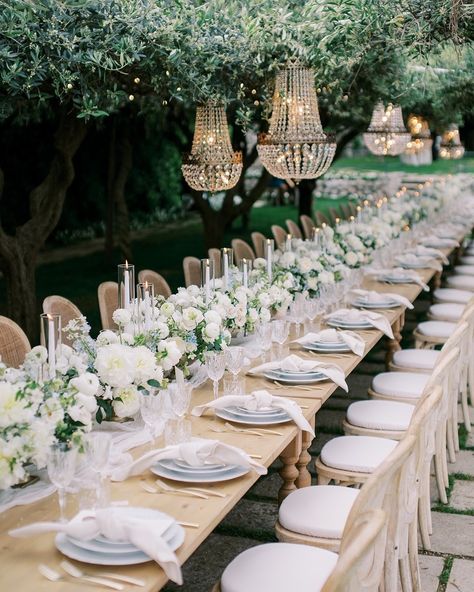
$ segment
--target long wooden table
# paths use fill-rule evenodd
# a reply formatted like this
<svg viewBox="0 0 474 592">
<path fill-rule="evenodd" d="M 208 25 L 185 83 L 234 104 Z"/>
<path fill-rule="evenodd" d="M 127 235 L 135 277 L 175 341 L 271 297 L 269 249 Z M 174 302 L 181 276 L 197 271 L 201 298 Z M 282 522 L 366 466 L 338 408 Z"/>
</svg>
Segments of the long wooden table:
<svg viewBox="0 0 474 592">
<path fill-rule="evenodd" d="M 44 563 L 56 569 L 63 557 L 55 548 L 53 533 L 22 539 L 8 537 L 7 530 L 38 521 L 58 519 L 57 499 L 55 495 L 33 504 L 13 508 L 0 515 L 0 536 L 1 554 L 0 591 L 37 592 L 54 590 L 58 592 L 78 589 L 78 582 L 51 583 L 38 573 L 38 564 Z M 180 562 L 184 563 L 257 480 L 259 476 L 253 472 L 232 481 L 205 486 L 226 494 L 225 498 L 211 496 L 208 500 L 164 494 L 149 494 L 142 489 L 140 481 L 153 483 L 154 477 L 151 472 L 111 485 L 113 500 L 128 500 L 129 505 L 154 508 L 167 512 L 179 521 L 199 524 L 199 528 L 186 528 L 185 542 L 177 552 Z M 311 459 L 308 450 L 311 440 L 309 434 L 303 433 L 292 423 L 279 425 L 276 429 L 284 435 L 266 435 L 262 437 L 232 433 L 215 433 L 210 427 L 223 424 L 220 420 L 207 415 L 199 418 L 191 417 L 193 435 L 217 439 L 240 447 L 251 454 L 261 456 L 259 462 L 268 467 L 278 456 L 282 460 L 280 500 L 297 488 L 311 485 L 311 478 L 307 466 Z M 272 383 L 263 378 L 246 377 L 246 387 L 248 391 L 265 388 L 276 395 L 290 397 L 304 407 L 304 415 L 314 425 L 316 413 L 337 387 L 332 381 L 316 385 L 311 392 L 289 387 L 285 389 L 272 389 Z M 159 591 L 167 582 L 166 575 L 156 563 L 151 562 L 137 566 L 113 567 L 114 572 L 139 577 L 147 581 L 143 591 Z M 416 284 L 388 285 L 372 280 L 366 280 L 363 288 L 384 292 L 398 292 L 414 302 L 422 289 Z M 391 324 L 396 338 L 388 342 L 388 357 L 400 347 L 401 331 L 404 321 L 404 306 L 382 311 Z M 334 357 L 323 355 L 321 359 L 337 363 L 348 376 L 363 358 L 351 354 Z M 364 357 L 384 335 L 379 330 L 359 331 L 366 344 Z M 193 393 L 192 406 L 212 400 L 212 390 L 207 384 Z M 420 276 L 427 283 L 432 279 L 436 271 L 420 270 Z M 79 567 L 90 573 L 101 571 L 100 567 L 78 563 Z M 75 499 L 69 506 L 69 514 L 73 516 Z M 139 448 L 132 451 L 135 457 L 144 450 Z M 302 349 L 298 354 L 306 357 L 310 355 Z M 140 589 L 127 585 L 126 590 Z"/>
</svg>

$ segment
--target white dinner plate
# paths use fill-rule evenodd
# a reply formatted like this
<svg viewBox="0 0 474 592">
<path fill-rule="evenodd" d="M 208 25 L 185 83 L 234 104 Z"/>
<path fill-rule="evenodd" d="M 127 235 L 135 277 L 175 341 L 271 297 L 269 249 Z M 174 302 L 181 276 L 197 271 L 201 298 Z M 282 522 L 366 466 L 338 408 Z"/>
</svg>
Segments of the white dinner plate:
<svg viewBox="0 0 474 592">
<path fill-rule="evenodd" d="M 86 563 L 90 564 L 114 566 L 123 565 L 131 565 L 144 563 L 153 560 L 140 550 L 134 553 L 124 553 L 120 554 L 114 553 L 99 553 L 96 551 L 91 551 L 75 545 L 72 541 L 68 539 L 65 533 L 58 533 L 55 538 L 55 543 L 58 550 L 67 557 Z"/>
<path fill-rule="evenodd" d="M 398 302 L 392 299 L 381 300 L 374 302 L 368 302 L 361 299 L 357 299 L 352 303 L 355 307 L 371 309 L 387 309 L 394 308 L 400 306 Z"/>
<path fill-rule="evenodd" d="M 275 425 L 289 422 L 291 419 L 289 415 L 285 413 L 286 415 L 275 418 L 261 418 L 253 416 L 236 416 L 229 412 L 225 409 L 216 410 L 216 415 L 222 419 L 230 421 L 234 423 L 241 424 L 257 426 Z"/>
<path fill-rule="evenodd" d="M 317 353 L 327 354 L 334 353 L 343 353 L 352 351 L 348 345 L 344 344 L 341 346 L 326 347 L 322 347 L 321 344 L 315 343 L 313 344 L 309 344 L 303 345 L 303 348 L 309 351 L 313 351 Z"/>
<path fill-rule="evenodd" d="M 280 376 L 280 377 L 289 378 L 318 378 L 322 376 L 321 372 L 316 370 L 310 371 L 287 371 L 279 369 L 274 369 L 276 370 L 272 370 L 273 373 Z"/>
<path fill-rule="evenodd" d="M 310 384 L 328 380 L 326 376 L 322 375 L 319 377 L 305 378 L 307 377 L 283 377 L 270 371 L 266 372 L 263 376 L 271 380 L 275 380 L 282 383 L 297 385 L 300 384 Z"/>
<path fill-rule="evenodd" d="M 256 420 L 268 421 L 268 420 L 288 418 L 287 412 L 282 409 L 278 410 L 277 409 L 277 413 L 269 414 L 260 414 L 253 411 L 247 410 L 242 410 L 236 407 L 228 407 L 223 410 L 227 413 L 237 418 L 243 419 L 244 418 L 252 418 Z"/>
<path fill-rule="evenodd" d="M 252 410 L 250 410 L 242 406 L 238 406 L 230 408 L 233 410 L 246 414 L 251 414 L 262 417 L 278 415 L 281 414 L 282 410 L 278 408 L 263 408 Z"/>
<path fill-rule="evenodd" d="M 171 459 L 163 459 L 158 462 L 167 469 L 175 472 L 195 475 L 208 474 L 218 474 L 223 473 L 229 470 L 229 466 L 223 464 L 219 465 L 214 465 L 192 466 L 182 461 Z"/>
<path fill-rule="evenodd" d="M 228 467 L 228 471 L 217 473 L 213 472 L 206 474 L 201 474 L 197 475 L 178 471 L 170 470 L 165 467 L 158 461 L 151 469 L 152 472 L 158 476 L 175 481 L 193 483 L 213 483 L 231 480 L 239 477 L 249 472 L 250 468 L 238 466 Z"/>
<path fill-rule="evenodd" d="M 370 323 L 362 321 L 358 322 L 347 322 L 342 320 L 334 319 L 330 319 L 327 323 L 329 326 L 346 329 L 373 329 L 374 327 Z"/>
<path fill-rule="evenodd" d="M 408 276 L 400 276 L 382 275 L 384 276 L 379 276 L 378 280 L 384 282 L 388 283 L 395 284 L 414 283 L 414 279 L 412 277 Z"/>
</svg>

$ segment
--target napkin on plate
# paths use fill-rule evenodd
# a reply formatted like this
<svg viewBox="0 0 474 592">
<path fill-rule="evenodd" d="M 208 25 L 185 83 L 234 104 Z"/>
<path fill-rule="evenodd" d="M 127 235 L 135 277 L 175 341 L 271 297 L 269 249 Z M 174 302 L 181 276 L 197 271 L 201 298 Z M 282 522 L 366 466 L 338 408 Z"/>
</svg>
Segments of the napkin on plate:
<svg viewBox="0 0 474 592">
<path fill-rule="evenodd" d="M 432 234 L 422 239 L 421 244 L 428 246 L 435 245 L 438 247 L 444 248 L 455 247 L 459 247 L 459 242 L 455 239 L 437 236 L 436 234 Z"/>
<path fill-rule="evenodd" d="M 404 306 L 407 308 L 412 309 L 414 308 L 413 304 L 405 297 L 399 294 L 395 293 L 382 293 L 375 291 L 369 291 L 361 289 L 352 289 L 351 292 L 366 299 L 368 303 L 373 302 L 378 302 L 386 300 L 391 299 Z"/>
<path fill-rule="evenodd" d="M 17 537 L 26 537 L 47 532 L 60 532 L 81 540 L 90 540 L 101 534 L 112 541 L 128 542 L 134 545 L 159 564 L 171 580 L 180 585 L 182 584 L 182 577 L 180 565 L 176 556 L 162 537 L 163 533 L 175 522 L 172 517 L 161 516 L 142 518 L 132 516 L 128 513 L 122 512 L 121 508 L 110 507 L 105 509 L 80 511 L 75 517 L 68 522 L 41 522 L 35 523 L 9 531 L 10 536 Z"/>
<path fill-rule="evenodd" d="M 394 337 L 390 324 L 384 315 L 370 311 L 351 309 L 340 309 L 326 316 L 326 319 L 336 319 L 355 323 L 362 322 L 366 322 L 384 333 L 389 339 L 394 339 Z"/>
<path fill-rule="evenodd" d="M 337 330 L 333 328 L 329 328 L 316 333 L 311 332 L 298 339 L 294 340 L 294 342 L 304 345 L 318 342 L 325 343 L 340 343 L 341 341 L 347 345 L 356 355 L 363 356 L 365 349 L 365 342 L 358 334 L 352 331 L 347 331 Z"/>
<path fill-rule="evenodd" d="M 437 271 L 442 271 L 442 265 L 437 260 L 433 258 L 429 258 L 425 256 L 418 256 L 412 253 L 407 253 L 400 256 L 396 256 L 395 259 L 398 263 L 408 265 L 415 265 L 422 264 L 423 268 L 434 269 Z"/>
<path fill-rule="evenodd" d="M 338 365 L 305 359 L 293 354 L 279 361 L 268 362 L 257 366 L 249 370 L 247 374 L 262 375 L 269 370 L 303 371 L 307 372 L 316 371 L 321 373 L 347 392 L 348 388 L 345 379 L 345 375 L 342 369 Z"/>
<path fill-rule="evenodd" d="M 407 252 L 419 256 L 425 256 L 441 260 L 444 264 L 448 264 L 449 261 L 445 254 L 441 251 L 439 249 L 426 247 L 421 244 L 410 250 Z"/>
<path fill-rule="evenodd" d="M 314 437 L 314 431 L 308 422 L 304 417 L 300 406 L 294 401 L 273 395 L 265 390 L 257 390 L 247 395 L 228 395 L 195 407 L 192 409 L 192 415 L 197 416 L 201 416 L 207 408 L 218 409 L 225 409 L 229 407 L 241 406 L 250 411 L 254 411 L 264 408 L 268 408 L 281 409 L 287 412 L 292 419 L 301 430 L 309 432 Z"/>
<path fill-rule="evenodd" d="M 422 287 L 424 291 L 429 291 L 428 285 L 423 281 L 419 275 L 415 270 L 405 269 L 398 267 L 393 268 L 385 269 L 369 269 L 365 272 L 369 275 L 385 276 L 386 275 L 394 279 L 408 278 L 414 283 Z"/>
<path fill-rule="evenodd" d="M 150 451 L 129 464 L 114 470 L 111 477 L 112 481 L 122 481 L 131 476 L 140 474 L 154 465 L 157 461 L 167 459 L 180 459 L 194 467 L 204 466 L 206 463 L 236 465 L 250 469 L 254 469 L 259 475 L 267 474 L 267 469 L 252 459 L 246 452 L 239 448 L 225 444 L 216 440 L 196 438 L 188 442 Z"/>
</svg>

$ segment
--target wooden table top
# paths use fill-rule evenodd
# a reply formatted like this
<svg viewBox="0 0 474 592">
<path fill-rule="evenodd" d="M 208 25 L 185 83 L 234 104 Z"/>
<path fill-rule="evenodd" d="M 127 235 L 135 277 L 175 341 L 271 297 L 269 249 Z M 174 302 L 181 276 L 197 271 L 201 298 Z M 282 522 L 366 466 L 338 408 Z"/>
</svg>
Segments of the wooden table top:
<svg viewBox="0 0 474 592">
<path fill-rule="evenodd" d="M 7 535 L 8 530 L 37 521 L 54 520 L 58 518 L 58 498 L 54 495 L 29 505 L 16 507 L 0 514 L 0 545 L 3 568 L 0 573 L 0 590 L 38 592 L 53 590 L 60 592 L 77 589 L 78 582 L 66 582 L 51 583 L 38 573 L 38 564 L 44 563 L 56 569 L 64 557 L 55 549 L 53 533 L 18 540 Z M 140 476 L 133 477 L 123 482 L 111 484 L 112 500 L 128 500 L 130 506 L 155 508 L 168 513 L 179 521 L 197 523 L 200 528 L 185 528 L 186 536 L 184 544 L 176 553 L 182 565 L 258 479 L 258 475 L 253 471 L 244 476 L 225 483 L 204 486 L 226 494 L 226 498 L 214 497 L 202 499 L 164 494 L 155 495 L 144 492 L 139 483 L 144 480 L 153 483 L 154 476 L 149 471 Z M 292 423 L 274 426 L 283 436 L 266 434 L 262 437 L 232 433 L 216 433 L 210 430 L 211 425 L 222 425 L 222 421 L 206 414 L 202 417 L 191 417 L 193 435 L 216 439 L 239 447 L 249 453 L 262 456 L 257 460 L 267 467 L 290 445 L 301 446 L 301 431 Z M 322 405 L 337 388 L 332 382 L 319 383 L 311 392 L 291 388 L 274 390 L 267 379 L 247 376 L 246 381 L 246 391 L 265 388 L 274 394 L 288 396 L 304 406 L 303 413 L 308 420 L 312 420 Z M 107 570 L 144 579 L 147 585 L 141 591 L 159 591 L 167 582 L 166 575 L 154 561 L 142 565 L 107 568 Z M 416 284 L 386 285 L 372 280 L 366 280 L 363 288 L 386 292 L 398 292 L 414 302 L 422 289 Z M 340 357 L 320 356 L 323 360 L 337 363 L 348 376 L 362 359 L 352 353 Z M 192 406 L 197 405 L 212 399 L 212 389 L 207 383 L 193 392 Z M 381 331 L 375 330 L 358 331 L 366 343 L 365 354 L 372 349 L 382 336 Z M 381 311 L 393 326 L 405 312 L 403 306 L 393 309 Z M 427 282 L 431 279 L 435 270 L 418 270 L 423 280 Z M 101 567 L 77 563 L 80 568 L 91 573 L 100 571 Z M 77 499 L 69 499 L 68 504 L 68 515 L 73 516 Z M 142 453 L 143 449 L 138 448 L 132 451 L 135 457 Z M 139 590 L 140 588 L 124 585 L 126 590 Z M 309 355 L 301 350 L 298 355 Z"/>
</svg>

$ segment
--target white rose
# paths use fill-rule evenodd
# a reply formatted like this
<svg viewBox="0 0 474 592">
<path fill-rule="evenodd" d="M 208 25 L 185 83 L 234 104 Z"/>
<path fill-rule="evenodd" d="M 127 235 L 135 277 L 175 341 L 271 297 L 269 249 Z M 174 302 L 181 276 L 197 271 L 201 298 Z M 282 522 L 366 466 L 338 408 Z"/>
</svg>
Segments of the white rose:
<svg viewBox="0 0 474 592">
<path fill-rule="evenodd" d="M 113 407 L 115 414 L 120 418 L 129 417 L 134 415 L 139 411 L 140 405 L 139 395 L 137 389 L 134 387 L 117 389 L 114 394 Z M 119 398 L 121 400 L 115 400 Z"/>
<path fill-rule="evenodd" d="M 156 359 L 154 353 L 145 346 L 140 346 L 133 349 L 135 358 L 135 380 L 138 382 L 144 382 L 154 377 L 156 369 Z"/>
<path fill-rule="evenodd" d="M 307 282 L 308 288 L 312 290 L 316 290 L 318 286 L 318 281 L 317 277 L 314 277 L 312 276 L 308 278 Z"/>
<path fill-rule="evenodd" d="M 135 373 L 135 368 L 133 348 L 120 344 L 112 344 L 98 349 L 95 363 L 95 367 L 102 382 L 106 383 L 114 387 L 126 387 L 134 381 Z"/>
<path fill-rule="evenodd" d="M 114 311 L 112 316 L 113 320 L 116 324 L 120 326 L 124 326 L 130 323 L 132 318 L 132 316 L 129 310 L 125 309 L 118 309 Z"/>
<path fill-rule="evenodd" d="M 182 321 L 181 319 L 182 324 L 186 330 L 191 330 L 195 328 L 203 319 L 203 314 L 197 309 L 193 307 L 189 307 L 184 309 L 182 315 Z"/>
<path fill-rule="evenodd" d="M 318 278 L 321 283 L 325 284 L 334 283 L 334 274 L 331 272 L 327 271 L 323 271 L 319 274 Z"/>
<path fill-rule="evenodd" d="M 155 322 L 153 325 L 153 330 L 157 332 L 159 338 L 162 339 L 166 339 L 169 335 L 170 332 L 167 324 L 163 322 Z"/>
<path fill-rule="evenodd" d="M 358 257 L 356 253 L 352 252 L 347 252 L 344 258 L 346 263 L 350 266 L 355 266 L 358 262 Z"/>
<path fill-rule="evenodd" d="M 292 252 L 285 252 L 280 258 L 279 264 L 283 267 L 292 267 L 295 263 L 296 257 L 294 253 Z"/>
<path fill-rule="evenodd" d="M 46 363 L 48 357 L 48 353 L 47 349 L 43 346 L 34 346 L 28 354 L 26 354 L 26 360 L 34 362 L 40 364 Z"/>
<path fill-rule="evenodd" d="M 298 266 L 299 270 L 303 273 L 308 273 L 312 270 L 313 266 L 312 260 L 308 257 L 302 257 L 298 262 Z"/>
<path fill-rule="evenodd" d="M 209 310 L 204 314 L 204 318 L 207 324 L 208 323 L 215 323 L 220 325 L 222 322 L 221 316 L 215 311 L 213 310 Z"/>
<path fill-rule="evenodd" d="M 76 404 L 68 408 L 67 412 L 73 421 L 79 422 L 85 425 L 89 425 L 91 419 L 91 415 L 85 407 L 79 404 Z"/>
<path fill-rule="evenodd" d="M 266 269 L 266 260 L 263 258 L 256 258 L 253 263 L 253 265 L 254 269 L 261 270 Z"/>
<path fill-rule="evenodd" d="M 111 344 L 119 342 L 119 336 L 113 331 L 109 330 L 105 330 L 100 332 L 97 338 L 96 342 L 98 347 L 100 347 Z"/>
<path fill-rule="evenodd" d="M 162 306 L 161 305 L 160 312 L 164 317 L 169 318 L 173 313 L 175 309 L 174 305 L 170 302 L 165 302 Z"/>
<path fill-rule="evenodd" d="M 220 333 L 220 326 L 216 323 L 211 322 L 207 324 L 204 330 L 204 333 L 207 338 L 211 341 L 213 341 L 219 337 Z"/>
<path fill-rule="evenodd" d="M 171 339 L 172 340 L 162 341 L 158 346 L 158 352 L 160 352 L 164 355 L 160 361 L 162 366 L 165 371 L 169 370 L 178 364 L 182 356 L 182 352 L 178 344 L 175 340 Z"/>
<path fill-rule="evenodd" d="M 94 374 L 88 372 L 72 379 L 69 383 L 81 393 L 88 396 L 95 396 L 99 388 L 99 381 L 98 377 Z"/>
<path fill-rule="evenodd" d="M 97 402 L 95 396 L 88 396 L 80 392 L 76 396 L 76 403 L 84 407 L 91 415 L 96 412 L 97 408 Z"/>
</svg>

